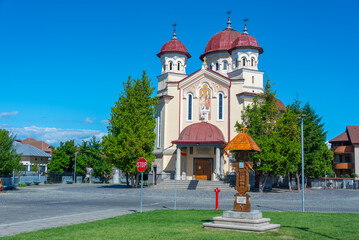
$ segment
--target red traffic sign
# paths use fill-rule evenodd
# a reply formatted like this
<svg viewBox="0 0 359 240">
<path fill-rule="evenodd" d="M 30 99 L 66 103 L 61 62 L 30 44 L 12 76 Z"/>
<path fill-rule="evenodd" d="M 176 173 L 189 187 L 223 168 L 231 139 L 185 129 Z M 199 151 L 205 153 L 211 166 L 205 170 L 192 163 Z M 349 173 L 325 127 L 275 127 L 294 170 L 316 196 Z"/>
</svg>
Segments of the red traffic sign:
<svg viewBox="0 0 359 240">
<path fill-rule="evenodd" d="M 136 168 L 137 166 L 138 171 L 143 172 L 146 170 L 147 166 L 147 162 L 145 158 L 140 158 L 137 162 Z"/>
</svg>

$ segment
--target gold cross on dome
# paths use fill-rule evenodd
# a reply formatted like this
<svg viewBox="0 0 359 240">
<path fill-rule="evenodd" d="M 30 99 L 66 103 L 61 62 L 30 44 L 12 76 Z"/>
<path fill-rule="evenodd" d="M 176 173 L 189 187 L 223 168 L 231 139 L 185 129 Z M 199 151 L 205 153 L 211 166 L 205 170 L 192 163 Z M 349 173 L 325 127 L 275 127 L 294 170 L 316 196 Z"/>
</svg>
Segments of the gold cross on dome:
<svg viewBox="0 0 359 240">
<path fill-rule="evenodd" d="M 244 124 L 242 128 L 241 128 L 243 131 L 244 134 L 246 129 L 247 129 L 245 125 Z"/>
<path fill-rule="evenodd" d="M 206 61 L 206 57 L 204 57 L 203 60 L 203 65 L 207 65 Z"/>
</svg>

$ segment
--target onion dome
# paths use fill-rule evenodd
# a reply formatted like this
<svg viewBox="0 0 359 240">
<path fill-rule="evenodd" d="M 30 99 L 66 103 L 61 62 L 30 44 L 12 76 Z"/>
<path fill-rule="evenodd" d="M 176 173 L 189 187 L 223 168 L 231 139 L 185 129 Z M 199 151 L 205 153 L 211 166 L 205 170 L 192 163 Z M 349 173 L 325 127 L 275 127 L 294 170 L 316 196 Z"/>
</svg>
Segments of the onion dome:
<svg viewBox="0 0 359 240">
<path fill-rule="evenodd" d="M 254 49 L 258 50 L 260 54 L 263 53 L 263 49 L 259 46 L 257 40 L 253 37 L 248 34 L 246 24 L 245 26 L 243 34 L 233 29 L 232 29 L 231 25 L 230 18 L 228 18 L 228 25 L 226 29 L 214 35 L 209 41 L 206 46 L 205 51 L 200 57 L 201 61 L 206 54 L 217 51 L 231 51 L 238 48 L 245 48 Z"/>
<path fill-rule="evenodd" d="M 187 58 L 190 58 L 191 56 L 188 52 L 187 48 L 185 46 L 181 41 L 177 40 L 176 33 L 174 30 L 173 38 L 162 46 L 160 53 L 157 54 L 158 57 L 160 57 L 164 54 L 169 53 L 178 53 L 183 54 L 187 56 Z"/>
<path fill-rule="evenodd" d="M 263 51 L 262 47 L 259 46 L 257 40 L 253 37 L 249 35 L 246 33 L 243 34 L 233 41 L 231 48 L 231 52 L 232 51 L 239 48 L 254 49 L 258 50 L 260 54 L 264 52 Z"/>
<path fill-rule="evenodd" d="M 200 57 L 201 60 L 203 60 L 203 57 L 207 54 L 211 52 L 218 51 L 227 51 L 231 48 L 234 41 L 240 36 L 241 36 L 241 33 L 233 29 L 232 29 L 231 25 L 230 18 L 228 18 L 227 27 L 226 29 L 214 35 L 209 41 L 206 46 L 205 51 Z"/>
<path fill-rule="evenodd" d="M 220 129 L 216 126 L 212 124 L 205 122 L 198 122 L 200 123 L 195 123 L 190 125 L 183 129 L 179 137 L 179 139 L 172 142 L 173 144 L 190 143 L 221 143 L 225 144 L 227 142 L 225 142 L 223 134 Z"/>
</svg>

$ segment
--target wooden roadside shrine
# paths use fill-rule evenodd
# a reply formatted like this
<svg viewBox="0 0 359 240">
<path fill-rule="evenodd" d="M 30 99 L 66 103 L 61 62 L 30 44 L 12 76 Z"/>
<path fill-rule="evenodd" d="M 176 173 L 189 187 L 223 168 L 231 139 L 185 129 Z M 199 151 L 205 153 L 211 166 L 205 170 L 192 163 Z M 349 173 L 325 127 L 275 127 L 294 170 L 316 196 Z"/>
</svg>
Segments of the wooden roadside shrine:
<svg viewBox="0 0 359 240">
<path fill-rule="evenodd" d="M 245 131 L 247 129 L 244 125 L 241 132 L 229 142 L 225 148 L 226 151 L 231 151 L 235 156 L 235 161 L 232 165 L 235 167 L 236 175 L 236 184 L 235 188 L 238 192 L 234 195 L 235 197 L 234 206 L 233 210 L 236 211 L 246 212 L 250 212 L 250 204 L 249 200 L 250 196 L 247 192 L 250 190 L 249 181 L 249 170 L 252 169 L 252 164 L 249 160 L 249 154 L 255 152 L 262 151 L 255 142 Z"/>
</svg>

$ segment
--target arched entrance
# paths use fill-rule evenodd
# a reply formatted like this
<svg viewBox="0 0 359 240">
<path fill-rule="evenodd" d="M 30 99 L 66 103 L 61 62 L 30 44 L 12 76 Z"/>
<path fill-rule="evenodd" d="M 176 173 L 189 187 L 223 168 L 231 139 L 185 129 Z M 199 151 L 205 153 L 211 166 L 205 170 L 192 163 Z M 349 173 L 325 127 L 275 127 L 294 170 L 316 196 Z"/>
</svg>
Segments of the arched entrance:
<svg viewBox="0 0 359 240">
<path fill-rule="evenodd" d="M 177 179 L 190 180 L 220 180 L 224 174 L 224 161 L 223 156 L 225 143 L 223 134 L 219 128 L 212 124 L 205 122 L 200 122 L 187 126 L 181 133 L 178 140 L 173 141 L 172 143 L 177 145 L 177 152 L 176 167 L 178 170 L 176 176 Z"/>
</svg>

